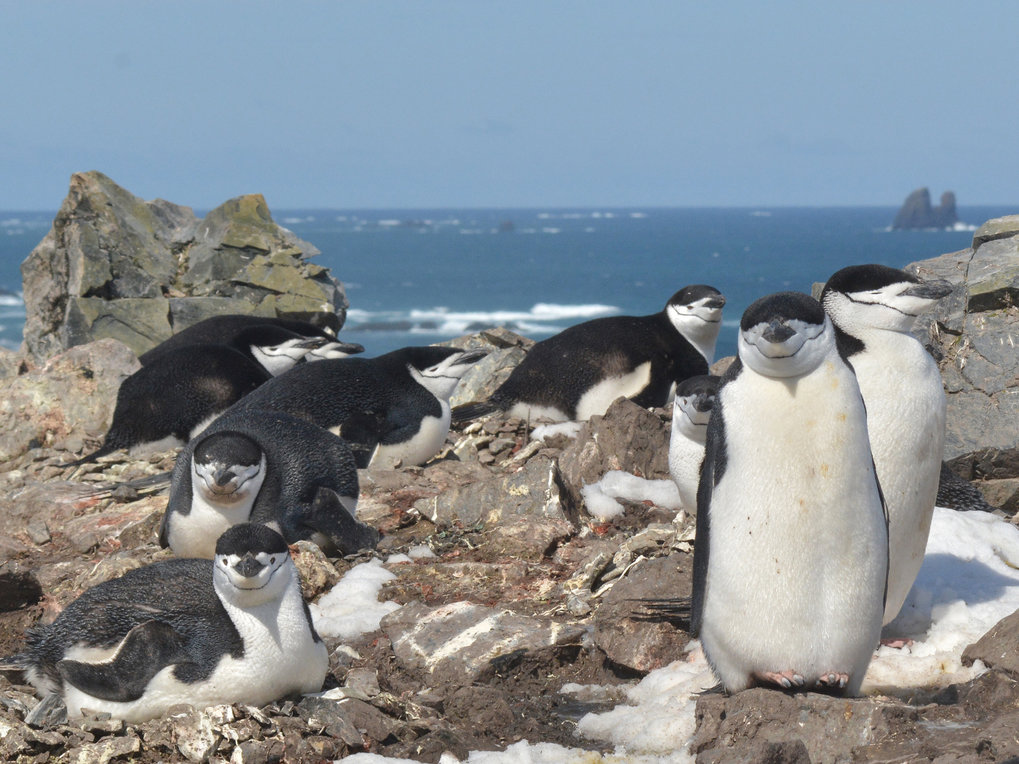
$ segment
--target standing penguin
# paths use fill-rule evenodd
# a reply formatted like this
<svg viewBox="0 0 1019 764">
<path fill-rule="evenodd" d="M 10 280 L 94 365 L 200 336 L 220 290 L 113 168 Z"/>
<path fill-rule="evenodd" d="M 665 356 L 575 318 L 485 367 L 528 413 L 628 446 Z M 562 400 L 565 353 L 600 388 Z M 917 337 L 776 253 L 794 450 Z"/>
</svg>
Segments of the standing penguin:
<svg viewBox="0 0 1019 764">
<path fill-rule="evenodd" d="M 245 414 L 223 415 L 184 447 L 178 456 L 171 478 L 170 494 L 159 536 L 161 546 L 169 546 L 178 557 L 214 557 L 216 538 L 232 525 L 247 522 L 269 524 L 291 544 L 303 539 L 312 540 L 330 554 L 348 554 L 377 545 L 378 531 L 355 520 L 359 486 L 354 457 L 348 445 L 340 437 L 304 420 L 279 411 L 249 411 Z"/>
<path fill-rule="evenodd" d="M 321 361 L 300 366 L 270 381 L 238 402 L 231 414 L 263 410 L 281 411 L 303 418 L 339 435 L 352 446 L 358 467 L 388 468 L 423 464 L 440 450 L 448 434 L 450 419 L 449 399 L 460 379 L 488 351 L 432 346 L 403 348 L 375 358 L 352 358 Z"/>
<path fill-rule="evenodd" d="M 675 385 L 688 377 L 706 374 L 713 359 L 725 298 L 714 287 L 692 284 L 675 293 L 659 313 L 642 317 L 624 316 L 607 317 L 580 323 L 534 345 L 504 383 L 487 400 L 458 405 L 453 413 L 454 421 L 463 421 L 499 411 L 525 419 L 547 418 L 554 421 L 585 420 L 596 414 L 603 414 L 617 397 L 627 397 L 644 407 L 665 406 Z"/>
<path fill-rule="evenodd" d="M 280 327 L 260 324 L 242 329 L 229 344 L 207 344 L 179 347 L 162 354 L 125 379 L 119 388 L 111 425 L 100 448 L 76 463 L 84 463 L 121 448 L 156 450 L 186 443 L 231 405 L 274 376 L 294 366 L 310 351 L 330 342 L 322 337 L 307 338 Z"/>
<path fill-rule="evenodd" d="M 909 332 L 917 317 L 952 290 L 947 281 L 924 281 L 903 271 L 879 264 L 846 267 L 829 278 L 820 300 L 836 328 L 843 353 L 854 369 L 866 405 L 870 445 L 889 514 L 889 577 L 884 623 L 888 623 L 898 614 L 923 562 L 941 472 L 946 416 L 946 400 L 940 373 L 932 357 Z"/>
<path fill-rule="evenodd" d="M 723 376 L 708 427 L 705 455 L 699 487 L 691 621 L 711 666 L 730 693 L 758 684 L 825 689 L 857 694 L 880 636 L 887 568 L 888 543 L 886 518 L 868 442 L 866 412 L 852 369 L 839 357 L 834 328 L 817 301 L 804 294 L 785 292 L 763 298 L 750 305 L 741 319 L 737 359 Z"/>
<path fill-rule="evenodd" d="M 688 513 L 696 513 L 696 495 L 704 453 L 707 428 L 716 396 L 720 378 L 712 375 L 700 375 L 683 381 L 676 388 L 673 410 L 669 454 L 669 472 L 677 487 L 683 507 Z"/>
<path fill-rule="evenodd" d="M 210 317 L 179 331 L 138 358 L 142 365 L 148 365 L 165 353 L 181 347 L 210 344 L 231 345 L 241 332 L 256 326 L 275 326 L 308 338 L 322 337 L 327 342 L 309 352 L 303 360 L 319 360 L 325 358 L 338 358 L 362 352 L 365 348 L 357 343 L 338 342 L 335 332 L 307 321 L 245 314 L 225 314 Z"/>
<path fill-rule="evenodd" d="M 318 692 L 329 669 L 327 650 L 314 628 L 302 594 L 298 573 L 282 537 L 266 526 L 245 524 L 231 527 L 217 542 L 215 560 L 177 559 L 154 563 L 93 587 L 65 608 L 53 623 L 29 630 L 25 652 L 8 659 L 7 665 L 22 669 L 29 680 L 51 703 L 54 696 L 63 699 L 70 717 L 82 716 L 84 708 L 108 714 L 135 723 L 163 715 L 172 704 L 189 704 L 197 708 L 234 703 L 260 706 L 292 693 Z"/>
</svg>

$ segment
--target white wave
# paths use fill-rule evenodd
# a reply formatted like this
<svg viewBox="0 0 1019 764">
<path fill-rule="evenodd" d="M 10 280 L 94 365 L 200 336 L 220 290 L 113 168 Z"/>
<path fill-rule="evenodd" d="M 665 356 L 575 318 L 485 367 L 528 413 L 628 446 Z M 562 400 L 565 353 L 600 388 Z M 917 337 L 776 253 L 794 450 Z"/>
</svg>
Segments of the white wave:
<svg viewBox="0 0 1019 764">
<path fill-rule="evenodd" d="M 9 307 L 24 307 L 23 297 L 21 295 L 9 294 L 0 294 L 0 306 Z"/>
<path fill-rule="evenodd" d="M 568 305 L 537 303 L 529 310 L 493 310 L 455 311 L 443 306 L 428 308 L 416 308 L 409 311 L 369 311 L 362 309 L 351 309 L 347 311 L 348 329 L 355 332 L 360 325 L 371 325 L 372 329 L 381 330 L 388 329 L 418 334 L 436 334 L 449 335 L 466 333 L 479 326 L 510 325 L 525 333 L 547 335 L 561 331 L 565 326 L 560 324 L 618 313 L 620 309 L 611 305 L 591 304 Z"/>
<path fill-rule="evenodd" d="M 956 231 L 961 231 L 966 232 L 973 231 L 977 230 L 978 226 L 971 224 L 965 223 L 961 221 L 957 221 L 952 227 L 951 230 Z"/>
<path fill-rule="evenodd" d="M 629 213 L 630 218 L 646 218 L 648 217 L 647 213 L 637 211 Z"/>
<path fill-rule="evenodd" d="M 551 234 L 556 234 L 561 233 L 561 229 L 556 227 L 542 227 L 542 233 Z"/>
</svg>

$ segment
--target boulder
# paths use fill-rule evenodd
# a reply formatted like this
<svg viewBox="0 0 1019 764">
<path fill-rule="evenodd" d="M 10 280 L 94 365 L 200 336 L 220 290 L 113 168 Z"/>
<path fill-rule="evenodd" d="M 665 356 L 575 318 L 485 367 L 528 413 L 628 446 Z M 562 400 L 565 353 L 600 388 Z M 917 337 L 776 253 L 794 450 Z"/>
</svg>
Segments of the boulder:
<svg viewBox="0 0 1019 764">
<path fill-rule="evenodd" d="M 21 366 L 22 373 L 0 378 L 0 463 L 14 459 L 32 448 L 44 446 L 73 451 L 80 451 L 85 439 L 100 437 L 109 428 L 118 389 L 122 381 L 141 366 L 129 347 L 114 339 L 104 339 L 63 351 L 40 366 L 26 363 Z"/>
<path fill-rule="evenodd" d="M 342 326 L 348 304 L 342 286 L 326 269 L 306 261 L 319 251 L 273 221 L 263 196 L 254 194 L 228 200 L 199 221 L 191 209 L 162 200 L 143 201 L 102 174 L 94 171 L 72 175 L 69 191 L 48 233 L 21 266 L 26 310 L 25 347 L 30 355 L 41 360 L 67 348 L 101 338 L 117 338 L 139 355 L 178 331 L 214 314 L 241 313 L 309 320 L 336 330 Z"/>
<path fill-rule="evenodd" d="M 907 198 L 896 215 L 893 224 L 893 229 L 950 228 L 958 221 L 955 196 L 951 191 L 943 193 L 938 207 L 932 207 L 929 189 L 925 187 L 913 191 Z"/>
<path fill-rule="evenodd" d="M 1019 432 L 1015 425 L 1019 418 L 1019 353 L 1016 349 L 1019 332 L 1019 234 L 1014 220 L 988 221 L 978 232 L 971 248 L 909 265 L 905 268 L 923 278 L 944 278 L 954 284 L 954 290 L 931 311 L 918 319 L 914 332 L 932 351 L 939 363 L 948 399 L 945 459 L 950 461 L 979 450 L 991 448 L 1010 453 L 1019 447 Z M 1013 478 L 1019 474 L 1009 473 L 995 476 Z"/>
</svg>

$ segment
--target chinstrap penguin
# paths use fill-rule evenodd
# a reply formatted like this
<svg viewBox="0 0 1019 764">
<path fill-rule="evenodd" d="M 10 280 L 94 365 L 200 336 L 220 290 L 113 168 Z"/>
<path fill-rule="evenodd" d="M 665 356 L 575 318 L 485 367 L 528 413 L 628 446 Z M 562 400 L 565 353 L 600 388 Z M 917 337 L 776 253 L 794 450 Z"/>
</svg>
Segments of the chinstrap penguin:
<svg viewBox="0 0 1019 764">
<path fill-rule="evenodd" d="M 173 704 L 190 704 L 198 709 L 217 704 L 239 703 L 260 706 L 292 693 L 308 693 L 320 690 L 328 670 L 327 650 L 314 628 L 301 591 L 298 573 L 282 537 L 264 525 L 243 524 L 232 527 L 217 541 L 215 560 L 178 559 L 154 563 L 93 587 L 67 606 L 53 623 L 29 630 L 26 649 L 7 663 L 19 667 L 42 695 L 62 697 L 70 717 L 81 717 L 83 708 L 107 713 L 133 723 L 160 716 Z"/>
<path fill-rule="evenodd" d="M 887 568 L 887 521 L 868 443 L 866 411 L 852 370 L 839 354 L 834 328 L 817 301 L 804 294 L 785 292 L 763 298 L 750 305 L 741 319 L 737 359 L 723 376 L 710 419 L 698 495 L 691 624 L 716 675 L 731 693 L 759 684 L 857 694 L 880 636 Z"/>
<path fill-rule="evenodd" d="M 230 344 L 208 344 L 178 347 L 157 357 L 124 380 L 119 388 L 111 425 L 100 448 L 77 463 L 84 463 L 121 448 L 130 449 L 136 453 L 182 445 L 201 431 L 216 417 L 237 401 L 274 376 L 291 368 L 310 351 L 330 342 L 322 337 L 308 338 L 279 327 L 261 324 L 242 329 Z"/>
<path fill-rule="evenodd" d="M 183 448 L 178 456 L 171 478 L 170 493 L 159 536 L 161 546 L 169 546 L 178 557 L 213 557 L 216 538 L 232 525 L 247 522 L 267 524 L 282 534 L 289 544 L 303 539 L 312 540 L 330 554 L 348 554 L 377 545 L 378 531 L 355 520 L 359 488 L 356 464 L 349 446 L 340 438 L 318 426 L 288 414 L 275 411 L 249 411 L 242 415 L 223 415 Z"/>
<path fill-rule="evenodd" d="M 305 419 L 341 436 L 352 447 L 358 467 L 390 468 L 423 464 L 437 453 L 445 442 L 450 423 L 449 399 L 460 379 L 488 351 L 432 346 L 403 348 L 375 358 L 352 358 L 322 361 L 299 366 L 268 382 L 236 404 L 232 413 L 266 410 L 282 411 Z"/>
<path fill-rule="evenodd" d="M 889 515 L 889 579 L 884 624 L 889 622 L 898 614 L 923 562 L 941 471 L 946 415 L 946 399 L 938 365 L 910 331 L 917 317 L 952 290 L 948 281 L 924 281 L 904 271 L 881 265 L 872 264 L 846 267 L 829 278 L 820 301 L 837 329 L 840 348 L 854 370 L 866 405 L 870 445 Z"/>
<path fill-rule="evenodd" d="M 232 344 L 242 331 L 258 326 L 275 326 L 308 338 L 320 337 L 326 340 L 324 344 L 311 350 L 302 360 L 306 361 L 344 357 L 363 352 L 365 348 L 357 343 L 347 343 L 338 340 L 334 330 L 303 320 L 240 314 L 226 314 L 210 317 L 181 330 L 140 356 L 139 360 L 142 365 L 147 365 L 166 352 L 182 347 L 209 344 Z"/>
<path fill-rule="evenodd" d="M 487 400 L 464 404 L 454 409 L 454 421 L 463 421 L 499 411 L 528 420 L 543 418 L 554 421 L 585 420 L 596 414 L 602 414 L 617 397 L 627 397 L 644 407 L 665 406 L 677 382 L 692 376 L 707 374 L 713 358 L 725 299 L 714 287 L 692 284 L 673 294 L 662 311 L 645 317 L 619 316 L 596 319 L 578 324 L 534 345 L 504 383 Z"/>
<path fill-rule="evenodd" d="M 942 462 L 935 505 L 941 507 L 969 511 L 1001 512 L 999 508 L 989 504 L 980 491 L 969 481 L 955 473 L 948 465 Z"/>
<path fill-rule="evenodd" d="M 712 375 L 701 375 L 685 380 L 677 385 L 673 408 L 669 453 L 669 473 L 677 486 L 683 507 L 690 514 L 696 514 L 696 497 L 708 425 L 720 378 Z"/>
</svg>

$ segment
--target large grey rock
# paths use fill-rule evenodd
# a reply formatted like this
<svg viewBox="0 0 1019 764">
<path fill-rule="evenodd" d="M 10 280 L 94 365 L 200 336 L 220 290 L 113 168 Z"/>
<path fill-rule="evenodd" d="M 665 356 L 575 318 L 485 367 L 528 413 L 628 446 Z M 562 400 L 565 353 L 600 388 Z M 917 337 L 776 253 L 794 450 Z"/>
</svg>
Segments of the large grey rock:
<svg viewBox="0 0 1019 764">
<path fill-rule="evenodd" d="M 398 660 L 412 670 L 437 681 L 468 685 L 484 671 L 493 660 L 520 651 L 536 650 L 550 646 L 578 644 L 584 632 L 583 627 L 557 623 L 550 620 L 519 615 L 463 601 L 431 609 L 420 602 L 413 602 L 382 618 L 381 627 L 391 641 Z"/>
<path fill-rule="evenodd" d="M 502 327 L 497 327 L 474 334 L 464 336 L 439 344 L 464 349 L 483 349 L 489 351 L 489 355 L 472 365 L 471 369 L 462 378 L 450 399 L 450 403 L 453 407 L 466 403 L 487 399 L 509 376 L 512 371 L 523 359 L 528 351 L 535 343 L 531 340 Z"/>
<path fill-rule="evenodd" d="M 46 358 L 65 348 L 106 337 L 119 339 L 139 355 L 186 326 L 217 313 L 249 313 L 311 320 L 338 329 L 342 324 L 348 304 L 341 284 L 324 269 L 305 260 L 319 251 L 274 223 L 262 195 L 249 195 L 230 200 L 199 220 L 190 209 L 161 200 L 144 202 L 97 171 L 72 175 L 68 194 L 54 220 L 51 230 L 21 265 L 26 315 L 24 334 L 26 349 L 35 358 Z"/>
<path fill-rule="evenodd" d="M 945 228 L 952 226 L 958 221 L 955 194 L 950 191 L 943 193 L 938 207 L 932 207 L 930 193 L 927 188 L 921 188 L 914 191 L 909 195 L 896 215 L 892 228 L 899 229 Z"/>
<path fill-rule="evenodd" d="M 929 344 L 939 363 L 948 399 L 945 458 L 949 460 L 985 448 L 1008 450 L 1019 448 L 1019 350 L 1019 307 L 1019 234 L 1007 235 L 1015 226 L 1007 222 L 988 221 L 974 240 L 975 247 L 908 265 L 907 269 L 924 278 L 944 278 L 955 285 L 953 292 L 917 322 L 915 333 L 925 344 Z"/>
<path fill-rule="evenodd" d="M 582 427 L 573 443 L 565 449 L 559 460 L 565 497 L 571 506 L 583 507 L 582 489 L 585 485 L 598 482 L 608 470 L 620 470 L 650 479 L 668 479 L 669 423 L 660 414 L 647 410 L 628 399 L 622 398 L 615 401 L 603 415 L 593 417 Z"/>
</svg>

